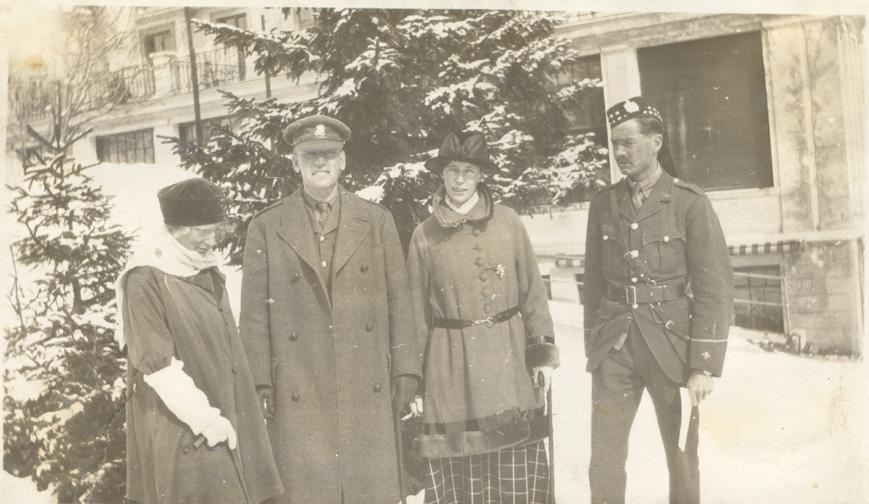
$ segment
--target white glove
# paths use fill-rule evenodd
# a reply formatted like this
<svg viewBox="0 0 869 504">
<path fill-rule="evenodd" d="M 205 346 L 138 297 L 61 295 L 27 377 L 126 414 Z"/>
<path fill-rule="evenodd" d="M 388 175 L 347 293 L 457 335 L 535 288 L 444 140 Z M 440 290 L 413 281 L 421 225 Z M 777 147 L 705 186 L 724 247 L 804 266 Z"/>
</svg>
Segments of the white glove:
<svg viewBox="0 0 869 504">
<path fill-rule="evenodd" d="M 211 406 L 205 393 L 197 387 L 192 378 L 183 371 L 183 362 L 173 357 L 168 366 L 153 373 L 143 375 L 144 381 L 153 388 L 165 405 L 175 416 L 189 427 L 194 435 L 204 434 L 209 446 L 213 446 L 218 443 L 225 440 L 234 448 L 237 440 L 236 434 L 229 420 L 222 416 L 219 409 Z"/>
<path fill-rule="evenodd" d="M 222 416 L 219 416 L 201 432 L 205 438 L 209 447 L 213 447 L 221 442 L 226 441 L 228 446 L 231 450 L 235 449 L 237 445 L 237 435 L 229 420 Z"/>
</svg>

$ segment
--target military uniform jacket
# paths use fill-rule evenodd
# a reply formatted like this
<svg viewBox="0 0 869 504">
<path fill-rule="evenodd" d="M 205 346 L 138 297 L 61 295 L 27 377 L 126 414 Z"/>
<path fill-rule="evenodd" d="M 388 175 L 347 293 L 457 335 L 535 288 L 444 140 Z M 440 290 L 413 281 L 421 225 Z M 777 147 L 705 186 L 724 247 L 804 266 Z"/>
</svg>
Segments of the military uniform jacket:
<svg viewBox="0 0 869 504">
<path fill-rule="evenodd" d="M 300 189 L 253 218 L 248 229 L 243 261 L 240 332 L 256 386 L 272 386 L 275 399 L 275 419 L 268 424 L 273 450 L 286 493 L 277 499 L 278 503 L 334 504 L 341 501 L 342 490 L 346 504 L 399 502 L 396 451 L 389 382 L 395 375 L 420 375 L 421 358 L 416 344 L 414 319 L 404 257 L 392 216 L 386 209 L 342 189 L 334 250 L 330 269 L 322 266 L 319 244 Z"/>
<path fill-rule="evenodd" d="M 613 347 L 621 345 L 635 323 L 657 362 L 669 378 L 677 383 L 685 383 L 689 369 L 696 369 L 720 376 L 724 360 L 732 307 L 732 274 L 728 251 L 720 224 L 709 200 L 698 187 L 672 177 L 664 172 L 639 210 L 635 211 L 626 178 L 610 186 L 595 197 L 590 206 L 586 242 L 584 293 L 585 351 L 588 359 L 587 370 L 593 372 Z M 632 304 L 620 294 L 630 285 L 670 286 L 671 291 L 685 284 L 690 295 L 661 302 Z"/>
</svg>

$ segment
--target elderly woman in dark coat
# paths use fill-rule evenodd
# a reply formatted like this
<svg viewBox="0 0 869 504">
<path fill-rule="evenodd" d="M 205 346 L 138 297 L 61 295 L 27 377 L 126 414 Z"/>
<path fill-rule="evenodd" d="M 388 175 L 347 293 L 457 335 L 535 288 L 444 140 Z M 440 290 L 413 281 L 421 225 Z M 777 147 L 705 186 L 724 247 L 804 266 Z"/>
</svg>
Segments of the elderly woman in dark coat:
<svg viewBox="0 0 869 504">
<path fill-rule="evenodd" d="M 548 432 L 544 401 L 552 370 L 559 365 L 546 293 L 527 233 L 515 211 L 495 203 L 482 182 L 484 171 L 494 171 L 482 135 L 472 135 L 462 141 L 456 134 L 447 135 L 437 157 L 428 161 L 425 167 L 442 175 L 443 185 L 433 198 L 433 215 L 417 227 L 410 242 L 408 261 L 412 293 L 418 321 L 418 334 L 424 347 L 423 415 L 424 431 L 416 440 L 421 456 L 428 460 L 425 504 L 464 504 L 514 502 L 545 504 L 553 501 L 549 493 L 549 470 L 543 441 Z"/>
<path fill-rule="evenodd" d="M 127 499 L 143 503 L 195 503 L 256 504 L 283 493 L 247 361 L 238 334 L 213 248 L 223 225 L 224 214 L 219 187 L 202 179 L 188 179 L 160 190 L 159 197 L 166 229 L 144 245 L 131 259 L 115 284 L 121 318 L 116 336 L 121 346 L 128 345 L 127 469 Z"/>
</svg>

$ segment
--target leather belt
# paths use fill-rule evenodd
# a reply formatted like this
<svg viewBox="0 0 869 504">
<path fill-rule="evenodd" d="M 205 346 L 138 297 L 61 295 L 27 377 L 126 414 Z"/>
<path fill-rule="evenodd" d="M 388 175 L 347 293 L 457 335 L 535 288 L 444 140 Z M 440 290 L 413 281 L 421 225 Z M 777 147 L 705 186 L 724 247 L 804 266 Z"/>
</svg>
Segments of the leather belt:
<svg viewBox="0 0 869 504">
<path fill-rule="evenodd" d="M 465 319 L 451 319 L 435 318 L 433 321 L 433 326 L 438 328 L 453 329 L 461 329 L 484 324 L 488 327 L 492 327 L 494 324 L 506 321 L 515 316 L 519 311 L 519 307 L 515 306 L 484 319 L 471 320 Z"/>
<path fill-rule="evenodd" d="M 636 305 L 669 301 L 686 297 L 685 286 L 684 282 L 679 284 L 657 285 L 649 285 L 645 284 L 625 287 L 619 287 L 608 285 L 607 294 L 608 299 L 628 305 Z"/>
</svg>

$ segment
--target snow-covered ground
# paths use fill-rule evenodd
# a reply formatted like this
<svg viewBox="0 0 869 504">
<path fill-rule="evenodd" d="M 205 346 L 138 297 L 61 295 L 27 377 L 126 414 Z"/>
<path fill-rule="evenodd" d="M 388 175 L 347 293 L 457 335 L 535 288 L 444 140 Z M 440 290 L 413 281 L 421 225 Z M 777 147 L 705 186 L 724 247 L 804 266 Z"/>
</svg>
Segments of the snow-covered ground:
<svg viewBox="0 0 869 504">
<path fill-rule="evenodd" d="M 704 503 L 743 503 L 832 504 L 869 502 L 869 443 L 864 435 L 867 417 L 858 415 L 866 407 L 867 383 L 861 363 L 845 359 L 821 359 L 766 352 L 746 341 L 759 335 L 736 327 L 732 332 L 723 379 L 716 380 L 716 390 L 702 406 L 701 448 L 701 487 Z M 590 379 L 584 369 L 580 306 L 567 303 L 552 303 L 557 340 L 561 348 L 562 366 L 555 374 L 554 389 L 557 500 L 562 503 L 588 502 L 587 467 L 590 443 Z M 156 192 L 159 188 L 192 175 L 176 168 L 150 165 L 107 165 L 94 169 L 94 175 L 116 199 L 118 221 L 128 229 L 140 229 L 143 237 L 160 222 Z M 667 503 L 667 474 L 664 456 L 651 403 L 647 396 L 640 407 L 631 437 L 628 465 L 628 502 L 640 504 Z M 0 502 L 42 503 L 50 501 L 44 493 L 37 493 L 33 484 L 4 473 L 0 488 Z M 240 274 L 238 270 L 228 272 L 228 288 L 237 314 Z M 3 249 L 1 259 L 8 265 L 8 251 Z M 422 503 L 421 495 L 409 502 Z"/>
</svg>

